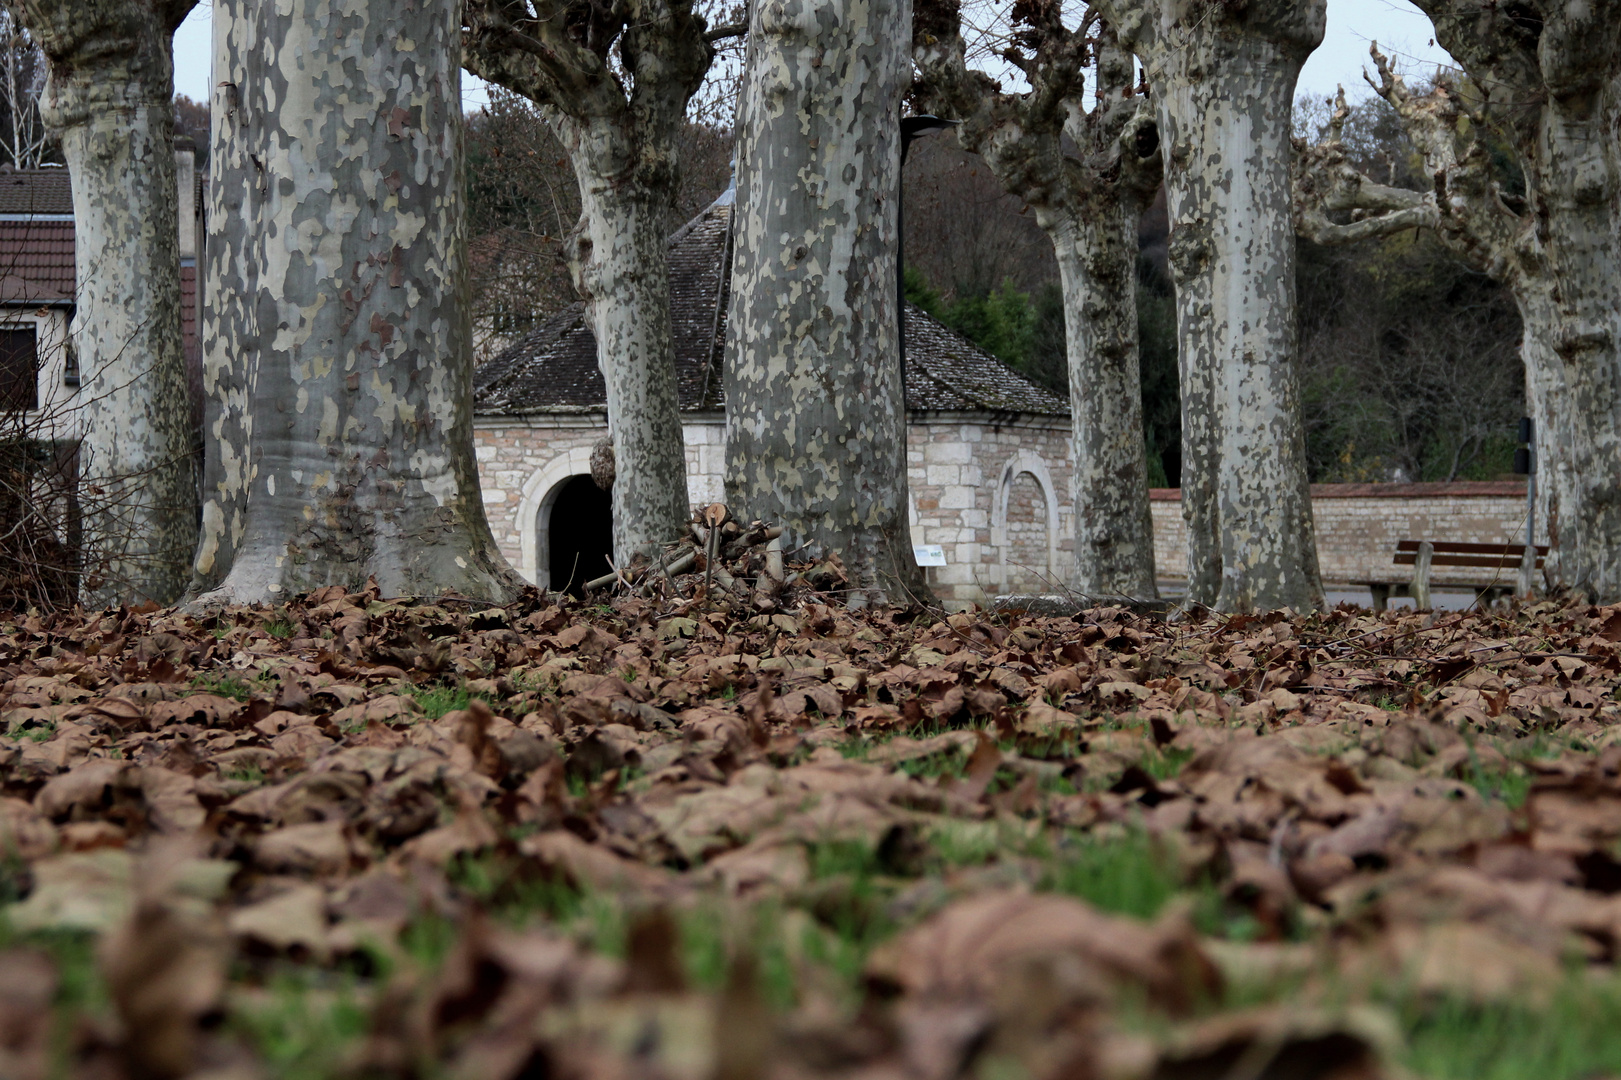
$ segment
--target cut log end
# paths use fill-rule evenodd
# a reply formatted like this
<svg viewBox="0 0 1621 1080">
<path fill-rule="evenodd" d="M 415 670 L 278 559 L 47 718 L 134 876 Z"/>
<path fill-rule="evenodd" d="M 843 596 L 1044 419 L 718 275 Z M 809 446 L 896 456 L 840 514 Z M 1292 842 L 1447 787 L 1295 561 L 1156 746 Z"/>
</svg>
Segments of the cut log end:
<svg viewBox="0 0 1621 1080">
<path fill-rule="evenodd" d="M 611 435 L 594 444 L 589 462 L 591 476 L 596 485 L 605 492 L 612 490 L 616 473 L 613 439 Z"/>
</svg>

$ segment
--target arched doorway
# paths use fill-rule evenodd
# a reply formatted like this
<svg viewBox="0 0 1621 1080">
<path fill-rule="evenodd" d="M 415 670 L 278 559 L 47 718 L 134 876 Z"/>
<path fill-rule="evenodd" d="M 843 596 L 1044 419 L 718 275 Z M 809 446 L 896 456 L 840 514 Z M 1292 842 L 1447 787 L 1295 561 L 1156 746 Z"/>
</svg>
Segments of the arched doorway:
<svg viewBox="0 0 1621 1080">
<path fill-rule="evenodd" d="M 553 497 L 547 500 L 549 512 L 543 538 L 548 547 L 549 586 L 554 590 L 578 593 L 583 583 L 611 572 L 606 558 L 612 555 L 613 543 L 611 496 L 597 487 L 589 475 L 575 475 L 560 483 Z"/>
</svg>

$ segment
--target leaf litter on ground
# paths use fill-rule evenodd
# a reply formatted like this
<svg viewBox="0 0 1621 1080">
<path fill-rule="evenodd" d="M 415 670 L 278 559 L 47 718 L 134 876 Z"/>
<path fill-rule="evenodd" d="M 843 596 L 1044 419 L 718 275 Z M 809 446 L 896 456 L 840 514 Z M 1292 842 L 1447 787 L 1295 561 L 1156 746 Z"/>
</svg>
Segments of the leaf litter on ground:
<svg viewBox="0 0 1621 1080">
<path fill-rule="evenodd" d="M 1018 612 L 847 611 L 807 588 L 757 604 L 705 602 L 700 575 L 669 593 L 586 603 L 535 593 L 509 608 L 403 601 L 330 587 L 272 609 L 28 616 L 0 626 L 0 1077 L 218 1077 L 861 1077 L 1496 1076 L 1574 1077 L 1621 1073 L 1621 701 L 1621 609 L 1542 604 L 1459 615 L 1335 612 L 1171 620 L 1111 607 L 1051 618 Z"/>
</svg>

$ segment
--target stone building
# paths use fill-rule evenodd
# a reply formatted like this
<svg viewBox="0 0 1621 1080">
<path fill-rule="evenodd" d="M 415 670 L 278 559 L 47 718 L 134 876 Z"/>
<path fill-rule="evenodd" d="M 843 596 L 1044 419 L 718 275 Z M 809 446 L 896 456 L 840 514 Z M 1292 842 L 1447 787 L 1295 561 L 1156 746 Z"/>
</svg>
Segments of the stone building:
<svg viewBox="0 0 1621 1080">
<path fill-rule="evenodd" d="M 927 578 L 941 600 L 957 607 L 1009 591 L 1050 591 L 1069 576 L 1072 545 L 1070 420 L 1067 402 L 1032 383 L 915 307 L 905 312 L 909 474 L 913 544 L 939 546 L 945 564 L 926 568 Z M 576 304 L 518 340 L 477 370 L 474 434 L 486 508 L 499 545 L 526 578 L 551 588 L 566 584 L 571 573 L 593 577 L 606 572 L 611 522 L 608 500 L 588 479 L 590 447 L 606 433 L 605 391 L 583 305 Z M 721 373 L 730 267 L 730 194 L 675 233 L 670 248 L 673 329 L 691 502 L 722 501 L 725 452 Z"/>
</svg>

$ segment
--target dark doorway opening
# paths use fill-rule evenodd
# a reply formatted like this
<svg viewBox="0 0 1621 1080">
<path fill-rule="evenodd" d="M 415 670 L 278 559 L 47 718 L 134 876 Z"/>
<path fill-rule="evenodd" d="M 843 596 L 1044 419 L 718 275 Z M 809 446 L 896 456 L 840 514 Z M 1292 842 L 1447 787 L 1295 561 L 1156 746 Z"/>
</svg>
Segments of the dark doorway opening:
<svg viewBox="0 0 1621 1080">
<path fill-rule="evenodd" d="M 589 475 L 577 475 L 563 482 L 552 505 L 548 530 L 550 587 L 580 595 L 585 582 L 611 572 L 607 560 L 613 549 L 611 495 L 599 489 Z"/>
</svg>

